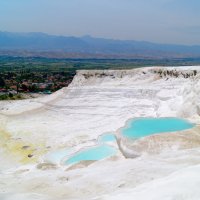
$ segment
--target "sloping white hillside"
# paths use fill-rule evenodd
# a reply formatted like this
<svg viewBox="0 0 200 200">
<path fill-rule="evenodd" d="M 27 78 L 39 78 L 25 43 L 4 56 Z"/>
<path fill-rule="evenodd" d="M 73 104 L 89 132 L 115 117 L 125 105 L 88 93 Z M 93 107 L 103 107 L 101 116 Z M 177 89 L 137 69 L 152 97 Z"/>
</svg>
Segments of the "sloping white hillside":
<svg viewBox="0 0 200 200">
<path fill-rule="evenodd" d="M 160 67 L 142 68 L 131 70 L 108 70 L 78 71 L 71 85 L 47 97 L 20 101 L 0 102 L 0 199 L 10 200 L 17 199 L 24 200 L 43 199 L 47 200 L 62 199 L 79 199 L 112 200 L 125 199 L 144 200 L 148 199 L 155 200 L 159 199 L 168 200 L 200 200 L 199 190 L 200 158 L 200 132 L 198 124 L 200 120 L 200 68 L 195 65 L 190 67 Z M 119 128 L 123 127 L 128 119 L 139 117 L 180 117 L 197 124 L 194 129 L 175 133 L 151 136 L 141 139 L 136 142 L 128 141 L 119 134 Z M 113 132 L 117 138 L 117 142 L 110 144 L 118 150 L 116 156 L 96 162 L 85 162 L 70 166 L 62 165 L 67 156 L 86 148 L 97 144 L 98 136 L 108 132 Z"/>
</svg>

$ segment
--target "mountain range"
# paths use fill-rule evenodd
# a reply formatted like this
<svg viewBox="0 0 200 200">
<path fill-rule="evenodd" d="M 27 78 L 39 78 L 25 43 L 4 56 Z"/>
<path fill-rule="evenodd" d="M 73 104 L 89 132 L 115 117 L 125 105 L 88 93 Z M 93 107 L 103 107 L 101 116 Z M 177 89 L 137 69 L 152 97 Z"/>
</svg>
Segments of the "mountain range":
<svg viewBox="0 0 200 200">
<path fill-rule="evenodd" d="M 77 37 L 73 37 L 49 35 L 44 33 L 22 33 L 0 32 L 0 55 L 32 56 L 52 57 L 75 58 L 173 58 L 196 57 L 200 57 L 200 45 L 192 46 L 183 45 L 167 44 L 160 44 L 143 41 L 125 40 L 116 40 L 112 39 L 96 38 L 89 36 Z"/>
</svg>

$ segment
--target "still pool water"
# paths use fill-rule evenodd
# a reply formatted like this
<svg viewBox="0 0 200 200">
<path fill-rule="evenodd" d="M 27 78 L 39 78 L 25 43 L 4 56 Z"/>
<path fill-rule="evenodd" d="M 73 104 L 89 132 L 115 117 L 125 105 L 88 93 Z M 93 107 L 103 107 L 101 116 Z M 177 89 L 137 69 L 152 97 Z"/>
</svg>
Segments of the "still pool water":
<svg viewBox="0 0 200 200">
<path fill-rule="evenodd" d="M 62 159 L 63 158 L 71 153 L 71 151 L 67 149 L 62 149 L 52 152 L 48 153 L 45 157 L 44 160 L 51 163 L 56 164 L 60 163 L 60 162 Z"/>
<path fill-rule="evenodd" d="M 177 118 L 142 118 L 138 119 L 134 119 L 128 122 L 126 127 L 122 128 L 121 131 L 124 136 L 135 139 L 151 135 L 159 133 L 172 132 L 184 130 L 194 127 L 194 124 L 192 124 L 189 122 L 185 120 Z"/>
<path fill-rule="evenodd" d="M 75 164 L 81 161 L 95 161 L 99 160 L 112 156 L 116 154 L 116 149 L 108 145 L 101 145 L 96 147 L 95 147 L 84 150 L 76 154 L 70 158 L 64 163 L 67 164 Z"/>
<path fill-rule="evenodd" d="M 114 134 L 108 133 L 110 134 L 101 135 L 99 139 L 99 141 L 104 143 L 105 142 L 111 142 L 116 140 L 116 138 Z"/>
</svg>

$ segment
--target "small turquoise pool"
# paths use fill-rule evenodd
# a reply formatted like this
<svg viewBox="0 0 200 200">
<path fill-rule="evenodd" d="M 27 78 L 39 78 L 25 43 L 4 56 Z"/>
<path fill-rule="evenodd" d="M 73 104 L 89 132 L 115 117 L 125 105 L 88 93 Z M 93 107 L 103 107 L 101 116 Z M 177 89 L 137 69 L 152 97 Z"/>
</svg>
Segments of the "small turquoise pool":
<svg viewBox="0 0 200 200">
<path fill-rule="evenodd" d="M 95 160 L 93 161 L 99 160 L 112 156 L 116 154 L 116 149 L 108 145 L 102 145 L 95 147 L 84 150 L 76 154 L 70 158 L 66 161 L 65 160 L 65 164 L 75 164 L 81 161 L 90 161 Z"/>
<path fill-rule="evenodd" d="M 114 134 L 108 133 L 110 134 L 101 135 L 99 139 L 100 142 L 111 142 L 116 140 L 116 138 Z"/>
<path fill-rule="evenodd" d="M 172 132 L 184 130 L 194 127 L 194 124 L 192 124 L 189 122 L 185 120 L 177 118 L 141 118 L 139 119 L 134 119 L 128 122 L 126 127 L 122 128 L 121 131 L 124 136 L 131 138 L 139 138 L 155 134 L 159 133 Z"/>
<path fill-rule="evenodd" d="M 60 163 L 61 159 L 70 154 L 72 152 L 68 149 L 62 149 L 52 152 L 48 153 L 45 157 L 45 159 L 44 157 L 45 161 L 56 164 L 59 163 Z"/>
</svg>

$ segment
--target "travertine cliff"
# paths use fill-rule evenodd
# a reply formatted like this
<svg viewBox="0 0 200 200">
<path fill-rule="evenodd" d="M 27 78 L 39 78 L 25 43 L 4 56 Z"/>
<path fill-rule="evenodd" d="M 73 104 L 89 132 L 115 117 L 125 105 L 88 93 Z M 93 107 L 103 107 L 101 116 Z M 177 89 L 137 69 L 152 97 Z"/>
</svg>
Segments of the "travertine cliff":
<svg viewBox="0 0 200 200">
<path fill-rule="evenodd" d="M 192 122 L 199 124 L 200 120 L 200 69 L 197 65 L 189 67 L 161 67 L 139 68 L 131 70 L 106 70 L 78 71 L 70 86 L 59 91 L 49 96 L 35 99 L 10 102 L 0 102 L 0 134 L 1 138 L 0 145 L 0 199 L 12 200 L 18 198 L 22 200 L 48 199 L 96 199 L 100 200 L 109 199 L 131 199 L 142 200 L 148 198 L 152 200 L 163 199 L 174 199 L 178 200 L 187 199 L 199 200 L 200 196 L 198 186 L 200 155 L 199 127 L 183 132 L 151 136 L 136 141 L 126 141 L 117 130 L 125 125 L 126 121 L 131 118 L 146 117 L 178 117 L 185 118 Z M 93 163 L 88 166 L 83 164 L 74 167 L 73 170 L 61 165 L 61 157 L 56 158 L 56 163 L 49 163 L 46 155 L 50 153 L 68 149 L 73 153 L 89 146 L 96 145 L 98 136 L 108 132 L 113 132 L 118 139 L 119 151 L 115 157 Z M 193 188 L 187 187 L 187 182 L 194 186 Z M 153 188 L 153 184 L 157 189 Z"/>
</svg>

